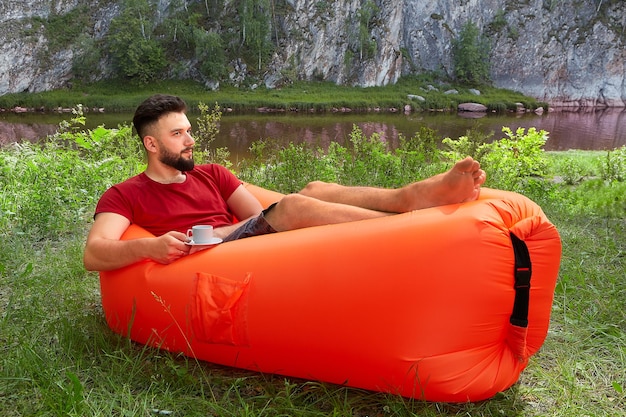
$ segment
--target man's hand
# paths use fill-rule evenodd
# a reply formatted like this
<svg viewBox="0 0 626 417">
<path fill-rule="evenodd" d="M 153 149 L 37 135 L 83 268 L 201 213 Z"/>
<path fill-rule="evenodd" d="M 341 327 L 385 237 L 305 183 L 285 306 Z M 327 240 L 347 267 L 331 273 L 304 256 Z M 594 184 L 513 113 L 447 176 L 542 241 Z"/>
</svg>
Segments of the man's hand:
<svg viewBox="0 0 626 417">
<path fill-rule="evenodd" d="M 186 235 L 182 233 L 174 231 L 171 231 L 155 239 L 159 243 L 155 249 L 155 255 L 153 259 L 157 262 L 164 264 L 168 264 L 184 256 L 199 252 L 215 245 L 187 245 L 188 239 Z"/>
<path fill-rule="evenodd" d="M 162 264 L 168 264 L 176 260 L 193 252 L 189 251 L 192 247 L 184 243 L 187 241 L 187 236 L 181 232 L 171 231 L 154 239 L 153 248 L 151 252 L 151 257 L 153 260 Z"/>
</svg>

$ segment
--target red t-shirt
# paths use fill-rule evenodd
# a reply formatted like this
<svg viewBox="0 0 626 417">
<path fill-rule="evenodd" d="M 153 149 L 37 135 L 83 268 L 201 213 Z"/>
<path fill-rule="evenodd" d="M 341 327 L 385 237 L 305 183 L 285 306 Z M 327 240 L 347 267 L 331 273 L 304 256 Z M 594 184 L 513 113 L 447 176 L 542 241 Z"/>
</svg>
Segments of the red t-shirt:
<svg viewBox="0 0 626 417">
<path fill-rule="evenodd" d="M 197 165 L 193 170 L 185 172 L 187 178 L 184 183 L 163 184 L 153 181 L 144 172 L 110 188 L 103 194 L 96 207 L 95 213 L 112 212 L 126 217 L 132 224 L 136 224 L 158 236 L 174 230 L 184 233 L 194 224 L 208 224 L 218 227 L 233 224 L 234 216 L 225 202 L 242 183 L 235 175 L 221 165 L 208 164 L 206 165 Z"/>
</svg>

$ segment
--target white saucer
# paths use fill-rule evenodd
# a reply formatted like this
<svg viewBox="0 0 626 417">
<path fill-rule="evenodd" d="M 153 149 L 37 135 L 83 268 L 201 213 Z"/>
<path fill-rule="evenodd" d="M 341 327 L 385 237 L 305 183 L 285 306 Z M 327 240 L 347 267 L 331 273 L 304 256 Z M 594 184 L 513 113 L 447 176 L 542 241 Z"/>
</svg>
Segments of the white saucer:
<svg viewBox="0 0 626 417">
<path fill-rule="evenodd" d="M 188 242 L 185 242 L 186 245 L 193 246 L 206 246 L 215 245 L 221 243 L 222 243 L 223 240 L 220 238 L 212 238 L 209 242 L 203 243 L 196 243 L 192 241 Z"/>
</svg>

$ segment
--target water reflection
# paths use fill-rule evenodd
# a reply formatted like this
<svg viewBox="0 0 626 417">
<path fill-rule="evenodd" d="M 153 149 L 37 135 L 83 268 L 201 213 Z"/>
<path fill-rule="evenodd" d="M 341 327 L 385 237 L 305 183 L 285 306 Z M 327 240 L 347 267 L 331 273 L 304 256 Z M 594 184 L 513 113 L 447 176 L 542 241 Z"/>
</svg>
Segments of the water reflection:
<svg viewBox="0 0 626 417">
<path fill-rule="evenodd" d="M 495 138 L 502 138 L 502 127 L 507 126 L 513 129 L 535 127 L 549 132 L 549 139 L 545 149 L 550 150 L 565 150 L 569 149 L 602 150 L 613 149 L 626 145 L 626 109 L 595 110 L 584 111 L 558 111 L 540 115 L 531 114 L 513 115 L 490 115 L 477 119 L 460 117 L 456 114 L 424 112 L 407 115 L 361 113 L 312 115 L 287 114 L 224 114 L 220 124 L 220 131 L 214 146 L 227 146 L 234 156 L 246 156 L 251 143 L 259 139 L 272 138 L 285 143 L 304 141 L 326 147 L 332 142 L 346 143 L 355 124 L 367 135 L 378 134 L 393 147 L 397 145 L 400 135 L 410 137 L 423 126 L 436 130 L 438 136 L 456 138 L 473 129 L 487 134 L 493 132 Z M 55 132 L 60 121 L 72 117 L 67 114 L 19 114 L 1 113 L 0 118 L 0 145 L 25 139 L 33 141 Z M 129 114 L 87 114 L 88 129 L 101 125 L 113 128 L 122 123 L 128 123 L 133 117 Z M 189 119 L 195 120 L 193 113 Z"/>
<path fill-rule="evenodd" d="M 551 133 L 550 149 L 556 150 L 579 149 L 599 149 L 603 150 L 614 149 L 626 145 L 626 111 L 622 109 L 608 109 L 603 110 L 580 112 L 567 112 L 551 113 L 539 119 L 536 126 Z"/>
<path fill-rule="evenodd" d="M 46 136 L 54 133 L 57 129 L 57 125 L 34 123 L 35 124 L 7 122 L 0 120 L 0 146 L 23 140 L 34 141 Z"/>
</svg>

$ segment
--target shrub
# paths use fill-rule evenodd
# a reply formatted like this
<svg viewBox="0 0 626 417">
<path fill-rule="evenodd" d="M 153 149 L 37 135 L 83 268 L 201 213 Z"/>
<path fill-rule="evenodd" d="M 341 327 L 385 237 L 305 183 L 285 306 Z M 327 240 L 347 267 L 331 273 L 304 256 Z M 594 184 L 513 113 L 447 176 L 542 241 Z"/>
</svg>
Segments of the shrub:
<svg viewBox="0 0 626 417">
<path fill-rule="evenodd" d="M 453 52 L 454 74 L 457 80 L 463 83 L 474 84 L 478 85 L 490 83 L 490 65 L 489 60 L 490 46 L 487 39 L 483 37 L 477 25 L 470 20 L 463 26 L 457 39 L 453 40 Z"/>
<path fill-rule="evenodd" d="M 4 233 L 15 233 L 33 236 L 33 240 L 46 239 L 55 239 L 65 234 L 75 232 L 78 225 L 82 225 L 90 215 L 100 194 L 120 177 L 120 173 L 127 173 L 119 168 L 128 164 L 119 158 L 111 158 L 100 161 L 84 159 L 77 150 L 48 147 L 43 148 L 27 143 L 16 144 L 14 149 L 0 154 L 4 188 L 3 198 L 0 202 L 0 209 L 3 214 L 0 221 Z"/>
<path fill-rule="evenodd" d="M 314 148 L 305 143 L 296 144 L 290 143 L 286 146 L 281 146 L 278 141 L 270 139 L 253 142 L 250 149 L 251 158 L 240 164 L 239 177 L 244 181 L 285 193 L 297 192 L 309 182 L 315 180 L 335 181 L 336 177 L 332 175 L 328 165 L 330 158 L 324 156 L 322 151 Z"/>
<path fill-rule="evenodd" d="M 399 145 L 394 154 L 399 158 L 401 177 L 405 179 L 404 183 L 410 182 L 414 179 L 429 177 L 443 170 L 441 150 L 440 145 L 441 141 L 435 130 L 425 127 L 421 127 L 411 138 L 399 137 Z"/>
<path fill-rule="evenodd" d="M 78 38 L 72 63 L 72 69 L 77 79 L 87 81 L 91 81 L 97 78 L 99 75 L 98 71 L 93 70 L 98 67 L 102 58 L 102 53 L 96 40 L 86 35 L 82 35 Z"/>
<path fill-rule="evenodd" d="M 0 227 L 4 234 L 23 234 L 38 239 L 55 239 L 67 234 L 74 233 L 89 219 L 100 196 L 107 188 L 143 170 L 144 166 L 138 140 L 133 137 L 132 130 L 129 126 L 121 126 L 116 129 L 107 129 L 101 126 L 93 130 L 84 130 L 85 119 L 79 106 L 71 122 L 61 124 L 60 132 L 47 138 L 42 144 L 22 143 L 14 144 L 13 148 L 3 149 L 0 153 L 0 180 L 4 187 L 0 203 Z"/>
<path fill-rule="evenodd" d="M 351 152 L 339 172 L 339 181 L 344 184 L 349 185 L 361 185 L 369 182 L 370 184 L 380 186 L 392 186 L 396 184 L 399 176 L 399 171 L 400 167 L 399 160 L 391 155 L 388 148 L 387 143 L 381 140 L 380 134 L 375 133 L 368 137 L 364 135 L 361 129 L 354 125 L 350 137 Z"/>
<path fill-rule="evenodd" d="M 121 76 L 145 84 L 158 78 L 167 64 L 163 49 L 157 40 L 151 38 L 153 30 L 151 20 L 154 12 L 146 0 L 133 1 L 127 0 L 124 4 L 124 9 L 121 14 L 112 20 L 108 38 L 108 46 L 112 57 Z"/>
<path fill-rule="evenodd" d="M 509 127 L 502 127 L 506 137 L 490 143 L 480 143 L 465 136 L 461 137 L 457 140 L 446 138 L 442 141 L 450 149 L 443 153 L 451 160 L 458 160 L 469 154 L 480 161 L 482 167 L 488 174 L 486 185 L 497 188 L 520 192 L 524 190 L 533 177 L 542 177 L 547 173 L 547 168 L 543 148 L 547 139 L 547 132 L 530 127 L 526 133 L 525 128 L 518 128 L 514 133 Z"/>
<path fill-rule="evenodd" d="M 202 74 L 210 80 L 220 80 L 226 73 L 226 55 L 225 57 L 223 42 L 219 34 L 215 32 L 208 32 L 198 27 L 194 32 L 195 44 L 195 53 L 197 58 L 200 63 L 200 70 Z"/>
</svg>

